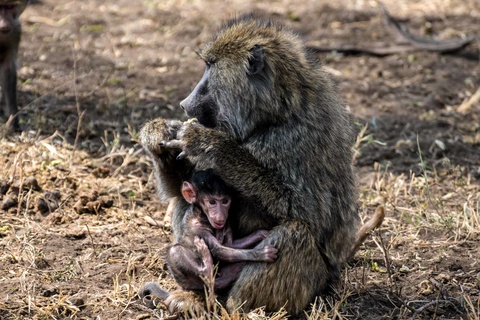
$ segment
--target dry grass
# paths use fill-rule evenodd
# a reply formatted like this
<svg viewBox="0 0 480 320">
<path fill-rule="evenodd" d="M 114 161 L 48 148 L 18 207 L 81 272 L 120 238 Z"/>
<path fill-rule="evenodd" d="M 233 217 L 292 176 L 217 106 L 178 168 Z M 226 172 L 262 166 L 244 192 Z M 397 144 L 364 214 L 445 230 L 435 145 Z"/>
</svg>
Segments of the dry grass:
<svg viewBox="0 0 480 320">
<path fill-rule="evenodd" d="M 10 266 L 1 272 L 1 280 L 10 288 L 0 306 L 0 311 L 5 315 L 33 315 L 39 319 L 76 318 L 87 304 L 95 311 L 104 308 L 114 308 L 122 314 L 134 306 L 140 309 L 135 291 L 151 277 L 145 270 L 156 270 L 165 263 L 157 257 L 157 247 L 150 247 L 140 255 L 132 252 L 120 257 L 108 257 L 112 248 L 102 248 L 102 234 L 108 230 L 119 230 L 130 233 L 134 220 L 143 225 L 136 207 L 138 203 L 123 195 L 121 189 L 126 187 L 140 199 L 145 192 L 152 192 L 152 188 L 144 189 L 141 176 L 135 174 L 135 167 L 147 161 L 137 147 L 128 148 L 111 143 L 108 148 L 110 152 L 101 158 L 93 159 L 83 151 L 73 149 L 58 133 L 44 139 L 24 133 L 10 140 L 4 138 L 0 143 L 4 155 L 10 154 L 3 169 L 7 183 L 18 185 L 17 206 L 0 216 L 0 264 Z M 357 263 L 345 271 L 345 279 L 335 297 L 318 299 L 306 315 L 307 319 L 346 319 L 354 316 L 355 298 L 371 290 L 371 285 L 384 286 L 380 291 L 396 295 L 398 312 L 404 317 L 414 317 L 426 310 L 454 307 L 472 319 L 478 319 L 478 297 L 456 290 L 457 295 L 450 296 L 442 281 L 456 276 L 439 273 L 437 278 L 431 276 L 431 267 L 453 256 L 456 251 L 467 244 L 474 245 L 478 253 L 477 241 L 480 230 L 479 198 L 480 187 L 459 168 L 446 166 L 447 173 L 428 170 L 419 156 L 419 163 L 425 170 L 421 176 L 392 173 L 389 168 L 376 164 L 371 173 L 361 175 L 361 205 L 365 217 L 379 204 L 384 204 L 388 213 L 384 224 L 357 256 Z M 120 272 L 112 274 L 110 289 L 88 289 L 80 296 L 69 290 L 60 290 L 45 294 L 46 287 L 41 284 L 67 283 L 76 278 L 88 278 L 89 274 L 81 266 L 93 262 L 90 270 L 99 270 L 112 263 L 121 264 Z M 91 190 L 105 190 L 105 195 L 114 199 L 116 206 L 103 213 L 95 212 L 93 217 L 72 213 L 77 195 Z M 208 295 L 208 313 L 196 316 L 205 319 L 286 319 L 287 315 L 281 311 L 275 314 L 265 314 L 261 308 L 246 315 L 235 312 L 229 315 L 212 296 Z M 86 237 L 81 256 L 72 257 L 72 252 L 58 252 L 53 259 L 62 261 L 51 266 L 52 257 L 45 250 L 45 241 L 52 236 L 61 237 Z M 64 195 L 54 212 L 41 219 L 35 211 L 39 195 L 27 180 L 35 176 L 44 191 L 55 187 Z M 76 177 L 79 186 L 73 195 L 71 188 L 52 183 L 53 177 Z M 109 166 L 111 174 L 101 179 L 91 178 L 92 162 L 98 167 Z M 413 274 L 413 292 L 401 278 Z M 168 315 L 164 309 L 154 311 L 152 317 L 164 318 Z M 475 257 L 470 255 L 467 260 L 472 267 L 476 265 Z M 422 252 L 436 250 L 436 254 L 425 257 Z M 462 287 L 475 286 L 474 283 L 457 283 Z M 475 278 L 475 274 L 458 276 Z M 161 271 L 159 276 L 164 280 L 165 273 Z M 163 230 L 168 239 L 169 230 Z M 19 286 L 13 291 L 11 285 Z"/>
</svg>

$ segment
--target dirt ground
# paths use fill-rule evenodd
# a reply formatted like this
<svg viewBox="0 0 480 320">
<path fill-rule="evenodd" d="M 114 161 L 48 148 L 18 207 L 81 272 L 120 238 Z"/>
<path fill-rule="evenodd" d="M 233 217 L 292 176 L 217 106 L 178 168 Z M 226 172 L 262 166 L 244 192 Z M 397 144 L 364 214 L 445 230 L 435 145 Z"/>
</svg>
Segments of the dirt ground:
<svg viewBox="0 0 480 320">
<path fill-rule="evenodd" d="M 396 40 L 386 31 L 376 1 L 351 0 L 329 1 L 281 0 L 274 1 L 238 0 L 209 0 L 73 1 L 43 0 L 33 2 L 22 15 L 23 35 L 19 57 L 19 101 L 22 132 L 0 138 L 0 319 L 153 319 L 171 316 L 163 309 L 151 311 L 140 305 L 136 293 L 145 281 L 159 281 L 168 289 L 176 288 L 162 257 L 172 237 L 168 225 L 163 225 L 166 204 L 158 201 L 150 165 L 138 142 L 137 132 L 145 121 L 157 117 L 186 119 L 178 106 L 200 77 L 204 68 L 194 51 L 209 39 L 224 20 L 252 11 L 278 20 L 301 33 L 308 44 L 320 46 L 361 45 L 390 45 Z M 382 227 L 371 236 L 345 271 L 335 296 L 318 299 L 304 317 L 311 319 L 480 319 L 480 103 L 478 97 L 480 85 L 480 45 L 477 41 L 454 55 L 422 51 L 398 53 L 383 57 L 321 53 L 317 57 L 332 75 L 355 118 L 359 134 L 356 163 L 362 217 L 368 217 L 380 203 L 385 205 L 387 216 Z M 445 38 L 480 36 L 480 2 L 476 0 L 405 0 L 387 4 L 388 10 L 418 35 Z M 261 309 L 244 316 L 250 319 L 283 318 L 281 314 L 265 316 Z"/>
</svg>

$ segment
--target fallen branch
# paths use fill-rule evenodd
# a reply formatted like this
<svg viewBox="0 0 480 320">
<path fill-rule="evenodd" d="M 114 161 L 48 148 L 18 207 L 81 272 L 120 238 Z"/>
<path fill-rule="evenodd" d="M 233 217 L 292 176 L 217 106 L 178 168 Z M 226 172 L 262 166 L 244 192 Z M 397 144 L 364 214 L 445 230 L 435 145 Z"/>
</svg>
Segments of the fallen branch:
<svg viewBox="0 0 480 320">
<path fill-rule="evenodd" d="M 423 50 L 439 52 L 445 53 L 458 51 L 477 39 L 473 36 L 463 39 L 455 39 L 437 40 L 430 38 L 417 36 L 412 34 L 407 27 L 396 20 L 391 16 L 382 3 L 379 3 L 387 28 L 391 34 L 407 44 L 396 44 L 392 46 L 378 47 L 369 47 L 345 46 L 335 47 L 308 46 L 309 49 L 317 53 L 328 52 L 337 52 L 349 55 L 365 54 L 380 57 L 402 52 Z"/>
<path fill-rule="evenodd" d="M 411 51 L 418 50 L 418 49 L 410 45 L 398 45 L 386 47 L 377 47 L 365 48 L 353 46 L 331 47 L 323 47 L 311 45 L 307 48 L 317 53 L 332 52 L 337 52 L 342 53 L 346 55 L 354 55 L 363 54 L 381 57 L 401 52 Z"/>
<path fill-rule="evenodd" d="M 397 36 L 401 39 L 409 43 L 414 47 L 420 49 L 431 51 L 444 52 L 451 52 L 456 51 L 460 49 L 473 42 L 476 38 L 472 36 L 465 39 L 456 39 L 436 40 L 431 38 L 421 37 L 414 35 L 408 30 L 406 26 L 401 24 L 391 16 L 382 3 L 379 3 L 386 24 L 391 33 L 395 34 Z"/>
</svg>

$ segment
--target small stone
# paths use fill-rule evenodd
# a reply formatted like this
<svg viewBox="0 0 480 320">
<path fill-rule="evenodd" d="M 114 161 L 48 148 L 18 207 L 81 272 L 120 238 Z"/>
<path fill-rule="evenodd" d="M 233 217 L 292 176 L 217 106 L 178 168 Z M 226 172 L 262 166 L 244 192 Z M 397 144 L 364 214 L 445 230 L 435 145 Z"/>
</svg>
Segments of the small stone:
<svg viewBox="0 0 480 320">
<path fill-rule="evenodd" d="M 45 214 L 50 212 L 50 209 L 47 200 L 45 200 L 45 199 L 41 197 L 37 199 L 37 201 L 36 205 L 37 209 L 41 214 Z"/>
<path fill-rule="evenodd" d="M 18 204 L 18 200 L 16 195 L 11 194 L 7 196 L 6 196 L 3 201 L 1 207 L 2 210 L 7 210 L 11 208 L 16 206 Z"/>
<path fill-rule="evenodd" d="M 10 188 L 10 184 L 6 181 L 2 181 L 4 180 L 0 181 L 0 194 L 5 195 L 8 191 Z"/>
<path fill-rule="evenodd" d="M 41 191 L 41 187 L 39 185 L 37 180 L 33 177 L 28 177 L 30 178 L 25 179 L 23 184 L 24 188 L 30 189 L 36 191 Z"/>
<path fill-rule="evenodd" d="M 72 297 L 68 300 L 75 306 L 80 308 L 85 307 L 85 299 L 82 297 Z"/>
</svg>

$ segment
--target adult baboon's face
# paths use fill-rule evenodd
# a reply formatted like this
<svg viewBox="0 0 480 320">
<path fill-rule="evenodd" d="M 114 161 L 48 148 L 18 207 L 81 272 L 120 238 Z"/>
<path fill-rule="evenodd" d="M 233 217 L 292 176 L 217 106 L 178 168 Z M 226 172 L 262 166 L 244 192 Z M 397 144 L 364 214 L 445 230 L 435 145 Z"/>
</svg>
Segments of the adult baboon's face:
<svg viewBox="0 0 480 320">
<path fill-rule="evenodd" d="M 275 58 L 283 64 L 277 73 L 273 72 L 269 65 L 265 40 L 266 35 L 258 31 L 257 24 L 253 21 L 249 21 L 243 31 L 233 28 L 218 35 L 213 41 L 206 44 L 198 53 L 199 58 L 205 62 L 206 68 L 202 78 L 189 96 L 181 102 L 181 106 L 189 117 L 196 117 L 200 123 L 207 127 L 214 128 L 228 133 L 235 138 L 241 141 L 247 138 L 259 126 L 265 127 L 274 122 L 280 117 L 285 117 L 289 113 L 288 108 L 283 108 L 284 97 L 283 90 L 285 82 L 281 79 L 288 78 L 283 74 L 290 69 L 285 65 L 290 59 Z M 275 81 L 275 74 L 281 75 L 279 81 Z M 276 43 L 273 38 L 271 47 Z M 271 38 L 276 33 L 272 32 Z M 272 48 L 269 52 L 275 52 Z"/>
<path fill-rule="evenodd" d="M 236 58 L 238 61 L 229 57 L 210 62 L 207 59 L 205 71 L 201 79 L 188 97 L 181 101 L 180 105 L 189 117 L 196 118 L 203 125 L 207 127 L 214 128 L 227 122 L 230 126 L 238 120 L 243 120 L 245 115 L 241 114 L 242 108 L 247 115 L 248 106 L 255 100 L 255 96 L 260 86 L 256 87 L 257 90 L 250 90 L 250 87 L 255 87 L 258 83 L 255 79 L 263 69 L 264 63 L 263 49 L 256 46 L 248 51 L 242 59 Z"/>
<path fill-rule="evenodd" d="M 180 105 L 185 111 L 188 117 L 195 118 L 202 124 L 207 127 L 214 128 L 217 124 L 217 116 L 218 108 L 210 92 L 209 87 L 210 67 L 207 65 L 206 69 L 201 79 L 189 96 L 182 101 Z"/>
</svg>

